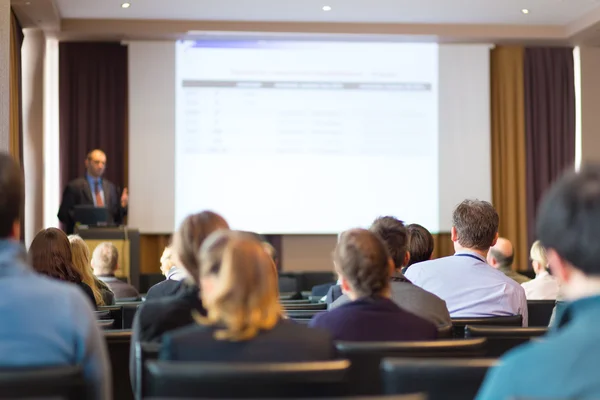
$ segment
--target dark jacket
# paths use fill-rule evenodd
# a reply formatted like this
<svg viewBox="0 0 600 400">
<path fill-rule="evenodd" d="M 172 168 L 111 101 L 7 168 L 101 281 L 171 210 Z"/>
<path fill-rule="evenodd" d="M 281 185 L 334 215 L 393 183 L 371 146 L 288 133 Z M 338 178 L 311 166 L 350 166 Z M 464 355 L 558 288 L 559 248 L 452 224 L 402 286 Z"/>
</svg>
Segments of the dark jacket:
<svg viewBox="0 0 600 400">
<path fill-rule="evenodd" d="M 177 294 L 181 289 L 183 285 L 183 282 L 169 279 L 163 281 L 156 284 L 149 289 L 146 295 L 146 300 L 152 300 L 165 297 L 169 297 Z"/>
<path fill-rule="evenodd" d="M 114 294 L 114 298 L 117 300 L 124 299 L 132 299 L 140 297 L 139 292 L 131 285 L 121 280 L 114 276 L 98 276 L 98 278 L 107 285 Z"/>
<path fill-rule="evenodd" d="M 80 283 L 75 283 L 75 285 L 79 286 L 82 290 L 86 296 L 91 302 L 93 308 L 96 309 L 97 307 L 94 295 L 92 289 L 86 284 L 82 282 L 78 282 Z"/>
<path fill-rule="evenodd" d="M 433 323 L 437 326 L 445 326 L 451 324 L 451 319 L 445 301 L 433 294 L 413 284 L 405 277 L 400 273 L 396 273 L 391 279 L 390 287 L 391 289 L 391 299 L 399 306 L 403 309 L 429 321 Z M 329 309 L 334 309 L 350 301 L 347 296 L 342 294 L 340 286 L 334 286 L 327 296 L 328 305 L 330 300 L 335 297 L 334 302 L 330 304 Z"/>
<path fill-rule="evenodd" d="M 333 336 L 335 341 L 402 341 L 435 340 L 438 332 L 437 327 L 432 323 L 402 309 L 391 300 L 383 297 L 376 296 L 358 299 L 342 305 L 335 309 L 315 316 L 311 321 L 309 326 L 328 330 Z"/>
<path fill-rule="evenodd" d="M 282 319 L 270 330 L 261 332 L 251 340 L 234 342 L 230 341 L 217 340 L 213 337 L 216 328 L 196 324 L 172 332 L 164 336 L 160 355 L 160 359 L 167 360 L 190 361 L 223 362 L 305 362 L 330 360 L 336 358 L 336 352 L 331 336 L 326 331 L 314 330 L 291 321 Z"/>
<path fill-rule="evenodd" d="M 61 222 L 65 224 L 65 230 L 68 235 L 74 233 L 74 207 L 78 205 L 94 205 L 92 191 L 86 178 L 83 177 L 70 181 L 64 190 L 60 207 L 58 213 L 58 217 Z M 109 212 L 110 222 L 116 224 L 123 224 L 123 219 L 127 213 L 127 208 L 121 207 L 121 196 L 116 187 L 113 183 L 103 178 L 102 178 L 105 205 Z"/>
</svg>

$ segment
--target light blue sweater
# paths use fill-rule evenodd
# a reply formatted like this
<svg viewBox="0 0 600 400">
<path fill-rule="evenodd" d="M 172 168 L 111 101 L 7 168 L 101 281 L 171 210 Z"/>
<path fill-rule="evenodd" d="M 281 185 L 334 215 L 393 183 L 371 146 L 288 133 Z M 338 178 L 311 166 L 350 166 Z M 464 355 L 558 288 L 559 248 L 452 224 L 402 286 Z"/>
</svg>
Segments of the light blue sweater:
<svg viewBox="0 0 600 400">
<path fill-rule="evenodd" d="M 89 301 L 78 286 L 45 277 L 36 273 L 27 265 L 25 251 L 19 243 L 11 240 L 0 240 L 0 367 L 83 365 L 86 380 L 93 386 L 97 399 L 108 399 L 111 395 L 110 372 L 105 342 L 98 327 Z"/>
</svg>

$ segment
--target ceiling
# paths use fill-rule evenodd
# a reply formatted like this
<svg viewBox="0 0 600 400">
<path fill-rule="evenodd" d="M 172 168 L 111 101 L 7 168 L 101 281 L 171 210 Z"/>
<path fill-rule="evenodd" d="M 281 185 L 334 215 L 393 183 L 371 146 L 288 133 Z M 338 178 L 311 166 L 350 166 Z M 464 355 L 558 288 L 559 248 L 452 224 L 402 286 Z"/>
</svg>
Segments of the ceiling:
<svg viewBox="0 0 600 400">
<path fill-rule="evenodd" d="M 128 0 L 131 4 L 131 8 L 123 9 L 120 5 L 126 0 L 56 0 L 58 11 L 61 17 L 67 19 L 131 19 L 172 20 L 217 20 L 240 21 L 284 21 L 390 23 L 479 24 L 565 25 L 577 20 L 593 9 L 600 6 L 600 1 L 596 0 Z M 332 6 L 332 10 L 327 12 L 321 10 L 324 5 Z M 525 15 L 520 11 L 525 8 L 531 12 Z"/>
</svg>

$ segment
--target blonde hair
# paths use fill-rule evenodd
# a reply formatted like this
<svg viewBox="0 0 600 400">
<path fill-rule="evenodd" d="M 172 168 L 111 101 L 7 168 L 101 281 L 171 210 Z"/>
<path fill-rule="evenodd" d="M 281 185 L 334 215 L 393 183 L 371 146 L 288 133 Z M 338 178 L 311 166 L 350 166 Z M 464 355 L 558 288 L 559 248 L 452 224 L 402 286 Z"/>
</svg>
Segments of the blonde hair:
<svg viewBox="0 0 600 400">
<path fill-rule="evenodd" d="M 532 261 L 536 261 L 537 262 L 545 268 L 547 269 L 548 267 L 548 262 L 545 249 L 539 240 L 534 242 L 531 248 L 530 253 L 530 257 Z"/>
<path fill-rule="evenodd" d="M 68 238 L 71 245 L 72 259 L 72 264 L 82 276 L 82 281 L 90 287 L 93 293 L 95 300 L 97 306 L 104 306 L 105 304 L 102 294 L 96 283 L 96 279 L 93 273 L 90 262 L 90 253 L 88 245 L 85 242 L 79 235 L 69 235 Z"/>
<path fill-rule="evenodd" d="M 199 255 L 201 268 L 200 279 L 213 276 L 216 280 L 213 292 L 209 294 L 201 292 L 204 307 L 207 311 L 207 317 L 196 316 L 197 321 L 206 326 L 223 325 L 225 329 L 218 329 L 213 336 L 218 340 L 240 341 L 253 339 L 262 330 L 271 330 L 283 315 L 283 311 L 279 301 L 276 268 L 272 259 L 265 251 L 261 243 L 249 235 L 230 231 L 217 231 L 204 242 Z"/>
</svg>

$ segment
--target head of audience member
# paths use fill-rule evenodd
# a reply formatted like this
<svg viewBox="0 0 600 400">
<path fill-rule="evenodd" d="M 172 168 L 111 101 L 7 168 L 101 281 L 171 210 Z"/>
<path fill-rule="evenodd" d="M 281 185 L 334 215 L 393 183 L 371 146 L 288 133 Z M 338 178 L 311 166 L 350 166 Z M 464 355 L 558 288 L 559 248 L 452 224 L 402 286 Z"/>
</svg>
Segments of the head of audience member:
<svg viewBox="0 0 600 400">
<path fill-rule="evenodd" d="M 536 275 L 539 275 L 540 273 L 547 272 L 548 266 L 548 262 L 545 249 L 541 243 L 541 241 L 537 240 L 533 244 L 530 250 L 530 258 L 532 262 L 532 266 L 534 271 Z"/>
<path fill-rule="evenodd" d="M 455 252 L 468 251 L 476 253 L 486 258 L 490 247 L 494 246 L 498 238 L 499 217 L 497 211 L 489 202 L 477 200 L 465 200 L 456 207 L 453 213 L 452 221 L 451 238 L 454 244 Z"/>
<path fill-rule="evenodd" d="M 24 205 L 24 184 L 23 173 L 18 165 L 11 156 L 6 153 L 0 153 L 0 239 L 9 239 L 20 240 L 21 228 L 20 222 Z"/>
<path fill-rule="evenodd" d="M 110 242 L 102 242 L 94 250 L 92 254 L 91 264 L 95 275 L 100 277 L 107 276 L 113 276 L 118 268 L 118 258 L 119 256 L 117 248 Z"/>
<path fill-rule="evenodd" d="M 83 279 L 79 271 L 73 266 L 71 246 L 66 234 L 61 230 L 54 228 L 49 228 L 41 231 L 37 234 L 30 245 L 28 254 L 30 262 L 34 270 L 41 274 L 60 280 L 75 283 L 81 283 Z"/>
<path fill-rule="evenodd" d="M 369 230 L 380 238 L 386 247 L 389 254 L 394 263 L 395 269 L 400 269 L 408 264 L 411 257 L 411 255 L 408 251 L 408 232 L 403 222 L 395 217 L 387 216 L 377 218 L 371 225 Z"/>
<path fill-rule="evenodd" d="M 553 276 L 560 282 L 566 301 L 600 294 L 600 247 L 597 242 L 600 237 L 600 164 L 589 164 L 581 168 L 579 172 L 571 172 L 564 175 L 554 184 L 544 197 L 539 207 L 537 219 L 537 235 L 545 249 L 548 262 Z"/>
<path fill-rule="evenodd" d="M 200 266 L 197 254 L 205 239 L 212 233 L 218 230 L 225 229 L 229 229 L 228 224 L 223 217 L 211 211 L 204 211 L 200 213 L 190 215 L 183 221 L 173 237 L 173 250 L 177 260 L 181 263 L 180 266 L 184 268 L 189 277 L 197 284 L 197 280 L 199 275 Z"/>
<path fill-rule="evenodd" d="M 496 269 L 505 268 L 510 268 L 514 261 L 514 252 L 512 243 L 508 239 L 500 237 L 494 246 L 490 248 L 489 253 L 488 251 L 487 261 L 489 265 Z"/>
<path fill-rule="evenodd" d="M 91 265 L 89 248 L 86 242 L 78 235 L 69 235 L 68 239 L 71 245 L 72 259 L 72 263 L 75 269 L 80 273 L 83 282 L 89 286 L 93 292 L 96 303 L 99 306 L 105 305 L 101 292 L 96 282 Z"/>
<path fill-rule="evenodd" d="M 86 157 L 85 164 L 87 174 L 94 178 L 98 178 L 102 176 L 105 170 L 107 160 L 106 155 L 102 150 L 98 149 L 94 149 L 88 153 Z"/>
<path fill-rule="evenodd" d="M 353 229 L 342 233 L 333 254 L 334 265 L 340 278 L 342 291 L 352 300 L 366 297 L 377 296 L 389 297 L 390 287 L 390 274 L 395 268 L 393 261 L 384 243 L 379 236 L 368 230 L 362 229 Z"/>
<path fill-rule="evenodd" d="M 432 256 L 434 248 L 434 239 L 430 232 L 424 227 L 418 224 L 411 224 L 407 226 L 407 230 L 409 239 L 408 250 L 410 255 L 410 259 L 407 267 L 417 263 L 430 260 Z"/>
<path fill-rule="evenodd" d="M 167 276 L 169 272 L 172 268 L 177 266 L 177 263 L 176 263 L 172 245 L 165 246 L 165 248 L 161 256 L 160 261 L 160 269 L 163 275 Z"/>
<path fill-rule="evenodd" d="M 277 272 L 273 260 L 265 251 L 262 243 L 250 235 L 226 230 L 222 230 L 213 233 L 203 244 L 199 253 L 200 263 L 199 281 L 202 302 L 207 312 L 207 317 L 198 318 L 199 322 L 208 325 L 218 325 L 224 327 L 215 331 L 215 338 L 221 340 L 239 341 L 252 339 L 262 330 L 271 330 L 283 315 L 277 287 Z"/>
</svg>

